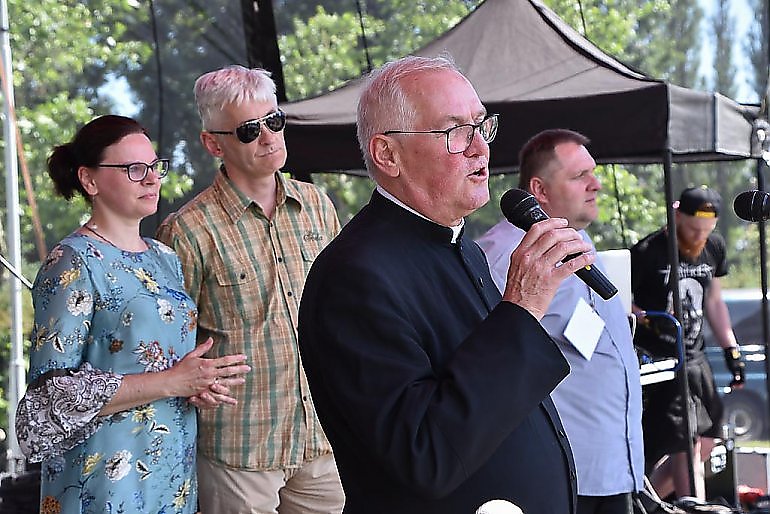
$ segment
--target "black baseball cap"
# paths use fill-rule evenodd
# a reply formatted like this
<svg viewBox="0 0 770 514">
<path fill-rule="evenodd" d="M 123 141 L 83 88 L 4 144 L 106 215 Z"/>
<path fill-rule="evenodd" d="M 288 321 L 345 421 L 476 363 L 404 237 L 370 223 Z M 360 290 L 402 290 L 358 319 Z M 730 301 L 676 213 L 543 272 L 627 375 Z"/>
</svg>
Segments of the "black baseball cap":
<svg viewBox="0 0 770 514">
<path fill-rule="evenodd" d="M 678 204 L 679 211 L 692 216 L 708 218 L 714 218 L 719 216 L 721 201 L 721 196 L 715 191 L 705 186 L 686 188 L 681 194 Z"/>
</svg>

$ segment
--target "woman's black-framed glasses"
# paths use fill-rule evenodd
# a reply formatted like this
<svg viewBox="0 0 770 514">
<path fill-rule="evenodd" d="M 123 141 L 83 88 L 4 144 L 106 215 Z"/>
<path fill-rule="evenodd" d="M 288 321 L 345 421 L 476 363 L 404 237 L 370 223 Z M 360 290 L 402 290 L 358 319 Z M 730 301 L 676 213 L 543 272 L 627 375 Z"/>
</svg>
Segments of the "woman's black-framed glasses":
<svg viewBox="0 0 770 514">
<path fill-rule="evenodd" d="M 498 114 L 490 114 L 477 124 L 463 124 L 452 127 L 446 130 L 412 131 L 391 130 L 383 132 L 383 135 L 398 134 L 444 134 L 446 139 L 446 145 L 448 153 L 453 154 L 457 154 L 464 153 L 471 145 L 476 129 L 487 144 L 491 143 L 494 139 L 497 133 L 498 125 Z"/>
<path fill-rule="evenodd" d="M 271 131 L 275 133 L 282 131 L 285 127 L 286 123 L 286 114 L 280 110 L 277 111 L 260 118 L 246 121 L 240 125 L 233 131 L 219 131 L 209 130 L 208 132 L 212 134 L 231 135 L 235 135 L 241 143 L 248 144 L 256 140 L 259 136 L 261 132 L 261 125 L 264 124 Z"/>
<path fill-rule="evenodd" d="M 166 177 L 169 171 L 170 165 L 169 159 L 157 159 L 149 164 L 142 162 L 138 162 L 123 164 L 99 164 L 98 167 L 115 168 L 123 169 L 127 174 L 128 179 L 133 182 L 143 182 L 151 168 L 158 178 L 162 178 Z"/>
</svg>

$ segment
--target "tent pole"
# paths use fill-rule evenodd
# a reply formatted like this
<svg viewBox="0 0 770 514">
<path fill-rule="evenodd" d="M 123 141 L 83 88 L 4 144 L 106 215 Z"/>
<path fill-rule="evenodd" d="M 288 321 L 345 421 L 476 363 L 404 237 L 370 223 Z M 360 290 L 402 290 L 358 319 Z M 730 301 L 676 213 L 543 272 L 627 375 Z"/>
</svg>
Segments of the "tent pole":
<svg viewBox="0 0 770 514">
<path fill-rule="evenodd" d="M 766 224 L 763 219 L 758 223 L 759 237 L 760 267 L 760 285 L 762 293 L 761 304 L 762 334 L 762 344 L 764 344 L 765 361 L 764 365 L 765 371 L 765 386 L 768 393 L 768 402 L 770 402 L 770 365 L 770 346 L 769 342 L 770 328 L 770 318 L 768 312 L 768 300 L 767 295 L 768 289 L 767 266 L 767 255 Z M 761 156 L 757 161 L 756 169 L 757 185 L 758 190 L 765 191 L 763 166 L 767 165 Z M 764 415 L 766 421 L 770 420 L 770 403 L 765 407 L 768 407 Z"/>
<path fill-rule="evenodd" d="M 664 154 L 664 178 L 668 239 L 668 255 L 670 268 L 669 281 L 669 288 L 672 295 L 674 315 L 683 327 L 683 321 L 680 290 L 679 285 L 679 262 L 678 243 L 676 235 L 675 213 L 673 208 L 674 198 L 671 175 L 672 171 L 672 152 L 669 147 Z M 690 417 L 689 401 L 689 386 L 687 372 L 687 358 L 686 351 L 682 353 L 683 362 L 677 374 L 682 405 L 685 434 L 691 434 L 692 421 Z M 693 446 L 692 437 L 686 437 L 688 443 L 686 449 L 688 465 L 690 495 L 696 495 L 695 484 Z"/>
<path fill-rule="evenodd" d="M 770 134 L 768 134 L 768 103 L 770 99 L 770 0 L 764 0 L 764 33 L 767 40 L 765 41 L 767 52 L 764 56 L 764 63 L 766 68 L 765 87 L 761 100 L 761 109 L 755 124 L 755 134 L 759 141 L 760 156 L 757 160 L 756 173 L 758 190 L 766 191 L 763 168 L 770 165 L 767 159 L 770 148 Z M 770 422 L 770 317 L 768 301 L 767 254 L 766 225 L 765 220 L 761 219 L 758 225 L 759 233 L 760 267 L 760 283 L 762 294 L 761 303 L 762 335 L 762 341 L 764 345 L 765 363 L 765 386 L 768 394 L 767 399 L 768 404 L 765 414 L 765 420 Z"/>
<path fill-rule="evenodd" d="M 7 4 L 5 0 L 0 0 L 0 52 L 4 74 L 7 79 L 3 82 L 4 116 L 3 132 L 5 144 L 6 199 L 7 209 L 7 244 L 10 261 L 16 269 L 21 269 L 20 232 L 16 140 L 16 131 L 13 125 L 13 90 Z M 25 377 L 22 340 L 22 283 L 17 277 L 10 277 L 12 318 L 9 372 L 8 413 L 8 430 L 7 471 L 13 474 L 23 471 L 24 459 L 17 441 L 15 427 L 16 407 L 21 396 Z"/>
</svg>

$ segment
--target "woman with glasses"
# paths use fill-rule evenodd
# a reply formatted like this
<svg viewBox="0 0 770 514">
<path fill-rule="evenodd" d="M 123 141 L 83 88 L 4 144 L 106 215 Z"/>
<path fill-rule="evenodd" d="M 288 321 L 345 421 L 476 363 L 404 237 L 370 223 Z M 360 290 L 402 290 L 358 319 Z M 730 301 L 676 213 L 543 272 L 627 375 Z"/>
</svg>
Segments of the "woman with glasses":
<svg viewBox="0 0 770 514">
<path fill-rule="evenodd" d="M 53 248 L 38 273 L 32 293 L 35 310 L 28 389 L 18 408 L 16 427 L 20 446 L 31 462 L 41 462 L 41 513 L 196 512 L 196 408 L 237 403 L 231 388 L 245 382 L 241 375 L 248 371 L 243 354 L 210 359 L 203 357 L 212 340 L 195 347 L 197 308 L 184 289 L 180 265 L 175 253 L 163 244 L 140 235 L 139 221 L 157 211 L 161 179 L 167 175 L 169 162 L 158 158 L 144 129 L 131 118 L 110 115 L 99 117 L 82 127 L 71 142 L 55 147 L 48 160 L 48 171 L 59 194 L 69 201 L 77 192 L 91 205 L 91 218 Z"/>
</svg>

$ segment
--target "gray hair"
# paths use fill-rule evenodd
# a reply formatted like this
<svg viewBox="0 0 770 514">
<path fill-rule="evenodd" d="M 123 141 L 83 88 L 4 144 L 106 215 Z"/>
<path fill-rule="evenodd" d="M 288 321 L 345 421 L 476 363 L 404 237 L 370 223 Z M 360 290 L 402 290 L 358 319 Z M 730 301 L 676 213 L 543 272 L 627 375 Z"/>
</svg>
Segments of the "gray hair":
<svg viewBox="0 0 770 514">
<path fill-rule="evenodd" d="M 232 65 L 202 75 L 195 82 L 194 91 L 198 112 L 204 129 L 208 129 L 210 124 L 222 110 L 225 105 L 232 104 L 239 105 L 248 101 L 276 101 L 276 85 L 270 77 L 270 72 L 259 68 L 250 69 L 239 65 Z"/>
<path fill-rule="evenodd" d="M 357 138 L 367 169 L 371 175 L 374 170 L 372 159 L 369 150 L 369 142 L 374 135 L 389 130 L 412 130 L 415 116 L 415 108 L 402 86 L 402 79 L 414 73 L 445 70 L 461 73 L 449 55 L 447 54 L 437 57 L 408 56 L 387 63 L 369 75 L 359 98 L 357 113 Z"/>
</svg>

